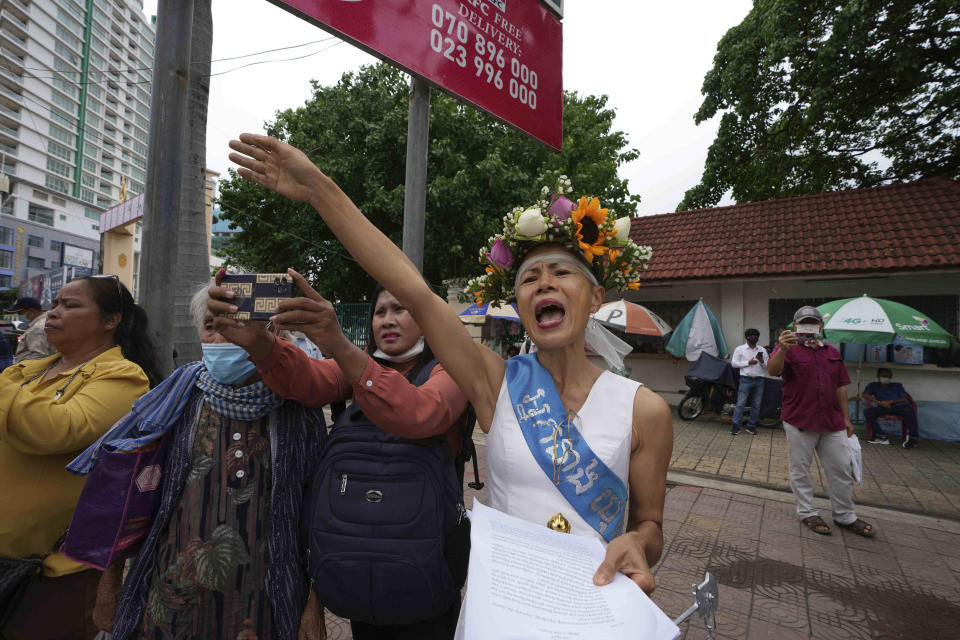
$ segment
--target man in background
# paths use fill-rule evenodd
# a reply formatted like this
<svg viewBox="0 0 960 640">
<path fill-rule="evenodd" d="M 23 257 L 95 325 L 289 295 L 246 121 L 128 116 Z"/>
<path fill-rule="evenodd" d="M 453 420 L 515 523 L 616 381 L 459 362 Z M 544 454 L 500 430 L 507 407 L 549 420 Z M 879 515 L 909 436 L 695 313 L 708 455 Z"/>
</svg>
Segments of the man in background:
<svg viewBox="0 0 960 640">
<path fill-rule="evenodd" d="M 47 341 L 44 330 L 46 315 L 37 299 L 32 297 L 19 297 L 14 305 L 3 310 L 8 313 L 18 313 L 27 319 L 28 325 L 19 342 L 14 358 L 14 364 L 26 360 L 32 360 L 41 359 L 53 354 L 57 351 Z"/>
<path fill-rule="evenodd" d="M 732 435 L 738 435 L 741 430 L 743 414 L 749 401 L 751 410 L 746 429 L 748 434 L 755 435 L 761 407 L 765 374 L 767 363 L 767 354 L 765 348 L 758 345 L 759 331 L 754 328 L 749 328 L 744 332 L 746 344 L 740 345 L 734 350 L 731 365 L 735 368 L 740 370 L 740 378 L 738 392 L 738 397 L 733 416 Z"/>
<path fill-rule="evenodd" d="M 847 410 L 848 400 L 846 386 L 851 383 L 840 353 L 833 347 L 825 344 L 819 337 L 823 329 L 823 316 L 814 306 L 803 306 L 794 315 L 794 331 L 784 330 L 769 360 L 768 370 L 771 375 L 782 376 L 783 384 L 782 416 L 787 443 L 790 483 L 801 522 L 817 534 L 831 535 L 831 528 L 820 516 L 814 502 L 814 486 L 811 473 L 811 465 L 814 453 L 818 456 L 826 481 L 834 524 L 864 537 L 872 537 L 875 533 L 873 525 L 857 517 L 853 497 L 854 482 L 846 441 L 854 432 Z"/>
<path fill-rule="evenodd" d="M 864 411 L 864 416 L 871 430 L 872 437 L 868 442 L 874 444 L 889 444 L 889 438 L 879 429 L 878 418 L 887 415 L 895 415 L 900 417 L 907 427 L 908 435 L 901 445 L 905 449 L 910 449 L 919 445 L 917 415 L 902 384 L 892 381 L 892 371 L 887 368 L 880 368 L 877 373 L 878 381 L 869 383 L 862 394 L 863 398 L 877 406 L 868 407 Z"/>
</svg>

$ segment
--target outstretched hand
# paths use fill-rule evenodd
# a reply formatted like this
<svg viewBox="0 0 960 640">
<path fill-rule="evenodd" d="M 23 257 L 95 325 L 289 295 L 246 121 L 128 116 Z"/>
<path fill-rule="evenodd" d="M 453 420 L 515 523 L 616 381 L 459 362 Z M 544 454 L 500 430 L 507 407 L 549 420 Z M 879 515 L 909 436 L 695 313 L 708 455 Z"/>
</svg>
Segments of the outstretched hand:
<svg viewBox="0 0 960 640">
<path fill-rule="evenodd" d="M 229 159 L 239 165 L 238 172 L 240 176 L 296 201 L 309 202 L 326 177 L 309 159 L 302 151 L 273 137 L 256 134 L 244 133 L 239 136 L 240 140 L 230 140 L 229 145 L 236 153 L 229 153 Z"/>
<path fill-rule="evenodd" d="M 608 584 L 613 580 L 615 573 L 619 571 L 635 582 L 645 593 L 650 594 L 655 590 L 655 581 L 646 558 L 643 541 L 640 535 L 635 532 L 628 532 L 613 539 L 607 547 L 605 558 L 594 575 L 594 584 L 601 586 Z"/>
</svg>

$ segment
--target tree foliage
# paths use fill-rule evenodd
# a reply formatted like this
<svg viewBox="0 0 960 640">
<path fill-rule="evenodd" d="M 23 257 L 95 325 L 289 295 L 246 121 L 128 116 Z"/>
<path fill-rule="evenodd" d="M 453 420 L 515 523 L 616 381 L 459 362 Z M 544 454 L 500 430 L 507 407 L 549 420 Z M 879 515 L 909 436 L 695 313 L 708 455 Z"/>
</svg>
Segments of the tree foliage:
<svg viewBox="0 0 960 640">
<path fill-rule="evenodd" d="M 756 0 L 748 16 L 722 38 L 702 89 L 705 98 L 694 120 L 699 124 L 721 113 L 720 130 L 710 148 L 701 182 L 687 192 L 678 209 L 713 206 L 730 189 L 736 202 L 758 200 L 915 179 L 930 175 L 960 176 L 960 17 L 955 0 Z"/>
<path fill-rule="evenodd" d="M 634 214 L 639 197 L 628 193 L 626 181 L 617 177 L 618 166 L 639 156 L 621 132 L 611 131 L 615 111 L 606 108 L 606 96 L 565 95 L 563 152 L 557 154 L 474 109 L 436 90 L 431 97 L 424 255 L 424 275 L 436 285 L 446 278 L 475 275 L 480 269 L 475 256 L 485 240 L 502 226 L 502 216 L 515 206 L 537 199 L 541 185 L 552 183 L 560 172 L 569 176 L 577 193 L 595 195 L 621 215 Z M 407 76 L 384 63 L 343 75 L 335 86 L 325 87 L 313 82 L 313 96 L 301 107 L 278 112 L 275 122 L 267 124 L 267 132 L 304 150 L 310 158 L 348 194 L 361 211 L 399 246 L 402 235 L 409 82 Z M 229 262 L 260 271 L 273 271 L 291 266 L 301 271 L 327 298 L 347 301 L 364 299 L 371 283 L 309 206 L 291 202 L 231 173 L 220 185 L 221 215 L 243 229 L 223 248 Z"/>
</svg>

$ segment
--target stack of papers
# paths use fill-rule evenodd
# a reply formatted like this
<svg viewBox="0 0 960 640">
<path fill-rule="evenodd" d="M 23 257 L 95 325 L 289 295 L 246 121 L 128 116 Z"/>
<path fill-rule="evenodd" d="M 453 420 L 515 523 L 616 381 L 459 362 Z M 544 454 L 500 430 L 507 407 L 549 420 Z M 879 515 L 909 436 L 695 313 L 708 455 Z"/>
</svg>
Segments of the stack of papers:
<svg viewBox="0 0 960 640">
<path fill-rule="evenodd" d="M 598 538 L 565 534 L 505 514 L 475 502 L 471 517 L 472 525 L 468 592 L 463 619 L 466 640 L 671 640 L 680 636 L 679 628 L 632 581 L 620 572 L 608 586 L 596 587 L 592 579 L 606 552 Z"/>
</svg>

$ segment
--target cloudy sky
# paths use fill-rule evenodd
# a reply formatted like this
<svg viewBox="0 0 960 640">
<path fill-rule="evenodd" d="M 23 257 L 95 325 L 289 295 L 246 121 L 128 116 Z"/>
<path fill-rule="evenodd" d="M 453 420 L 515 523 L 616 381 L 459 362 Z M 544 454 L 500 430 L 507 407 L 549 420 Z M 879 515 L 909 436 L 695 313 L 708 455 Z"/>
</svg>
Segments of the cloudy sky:
<svg viewBox="0 0 960 640">
<path fill-rule="evenodd" d="M 566 0 L 564 21 L 564 88 L 584 93 L 609 95 L 609 106 L 617 110 L 616 128 L 627 133 L 630 145 L 640 150 L 641 158 L 621 168 L 621 175 L 629 180 L 630 192 L 641 195 L 640 214 L 672 212 L 688 188 L 698 183 L 708 147 L 716 132 L 716 120 L 695 127 L 693 117 L 701 102 L 700 88 L 722 34 L 740 22 L 750 9 L 750 0 L 674 0 L 670 2 L 637 2 L 633 0 Z M 329 39 L 329 35 L 263 0 L 213 0 L 214 32 L 213 60 L 308 43 L 314 44 L 237 60 L 214 62 L 213 73 L 227 72 L 212 78 L 207 137 L 207 166 L 223 173 L 229 165 L 227 141 L 241 131 L 262 131 L 264 121 L 272 120 L 276 111 L 301 105 L 310 95 L 309 80 L 315 79 L 324 84 L 334 84 L 342 73 L 376 60 L 347 44 Z M 157 0 L 145 0 L 144 9 L 148 15 L 156 13 Z M 265 60 L 278 61 L 243 68 L 239 66 Z"/>
</svg>

